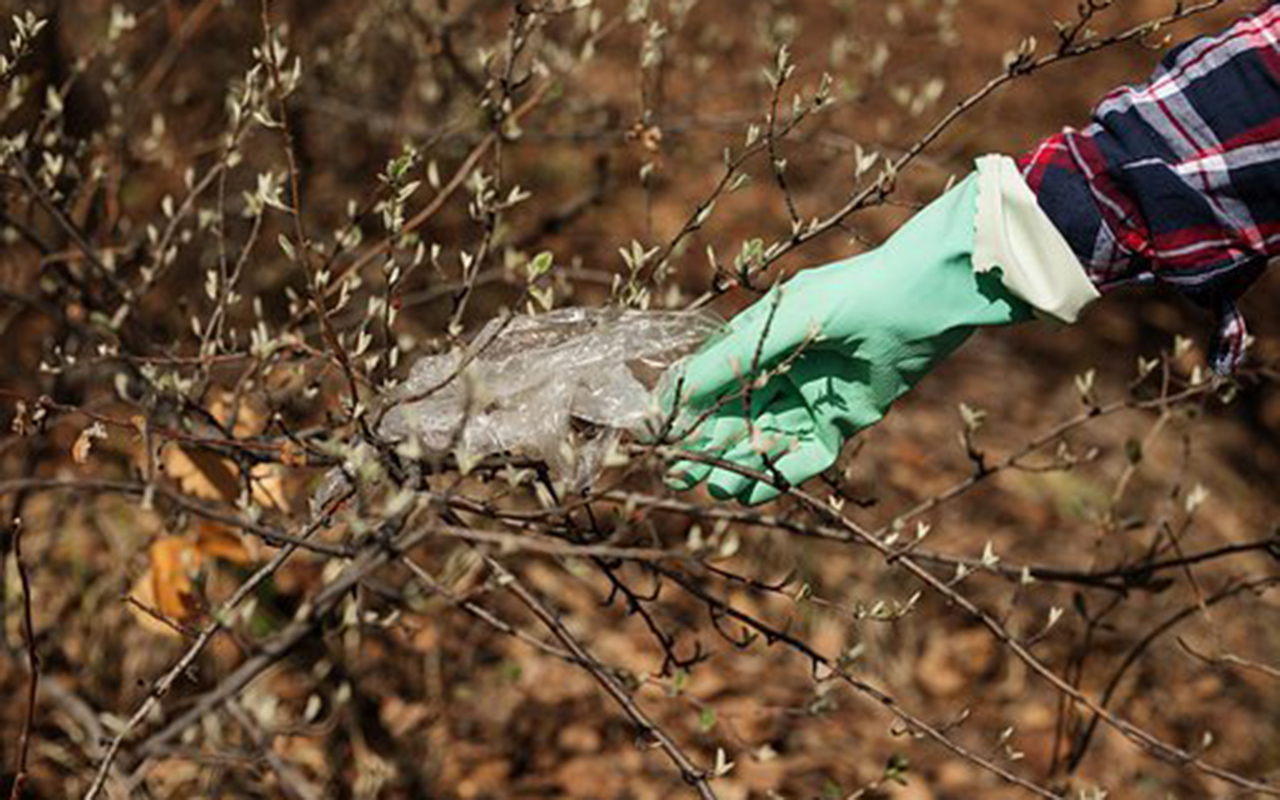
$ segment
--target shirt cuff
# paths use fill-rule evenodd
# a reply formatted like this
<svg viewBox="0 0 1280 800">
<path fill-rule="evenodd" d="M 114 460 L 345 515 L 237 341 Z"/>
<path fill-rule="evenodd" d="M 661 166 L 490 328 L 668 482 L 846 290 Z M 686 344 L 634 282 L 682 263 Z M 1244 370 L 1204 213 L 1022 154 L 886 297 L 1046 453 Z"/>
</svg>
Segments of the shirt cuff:
<svg viewBox="0 0 1280 800">
<path fill-rule="evenodd" d="M 1035 196 L 1022 177 L 1013 158 L 1001 155 L 990 155 L 977 159 L 979 193 L 973 263 L 975 271 L 984 272 L 1000 267 L 1002 282 L 1010 292 L 1045 314 L 1067 323 L 1075 322 L 1082 309 L 1100 296 L 1065 239 L 1038 205 Z"/>
</svg>

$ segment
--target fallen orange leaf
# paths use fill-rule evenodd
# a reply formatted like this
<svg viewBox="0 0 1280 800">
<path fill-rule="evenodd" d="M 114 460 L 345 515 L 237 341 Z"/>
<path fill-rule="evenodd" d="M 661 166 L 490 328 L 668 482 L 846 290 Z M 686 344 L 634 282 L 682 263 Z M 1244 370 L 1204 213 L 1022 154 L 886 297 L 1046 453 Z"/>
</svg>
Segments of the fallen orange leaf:
<svg viewBox="0 0 1280 800">
<path fill-rule="evenodd" d="M 143 610 L 131 607 L 132 611 L 143 627 L 153 632 L 174 636 L 180 635 L 166 620 L 180 626 L 195 616 L 197 609 L 195 589 L 195 579 L 199 574 L 203 561 L 201 550 L 188 537 L 174 536 L 162 536 L 152 543 L 149 549 L 149 567 L 132 587 L 131 597 L 164 619 L 159 619 Z"/>
</svg>

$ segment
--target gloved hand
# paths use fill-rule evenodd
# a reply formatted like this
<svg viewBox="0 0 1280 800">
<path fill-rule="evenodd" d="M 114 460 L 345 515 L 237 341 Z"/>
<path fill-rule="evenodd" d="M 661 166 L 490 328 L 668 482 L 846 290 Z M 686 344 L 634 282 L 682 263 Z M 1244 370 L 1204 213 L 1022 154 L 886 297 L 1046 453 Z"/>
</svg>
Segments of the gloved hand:
<svg viewBox="0 0 1280 800">
<path fill-rule="evenodd" d="M 725 332 L 684 364 L 677 379 L 668 378 L 667 407 L 679 405 L 673 429 L 681 437 L 699 418 L 703 421 L 683 440 L 681 447 L 781 478 L 794 486 L 833 465 L 846 438 L 881 419 L 891 404 L 980 326 L 1008 324 L 1033 317 L 1033 307 L 1006 290 L 997 271 L 975 272 L 973 260 L 979 177 L 975 173 L 922 210 L 878 249 L 842 262 L 803 272 L 737 316 Z M 687 489 L 706 479 L 713 496 L 756 504 L 776 498 L 779 489 L 728 470 L 691 460 L 675 463 L 667 479 L 674 488 Z"/>
</svg>

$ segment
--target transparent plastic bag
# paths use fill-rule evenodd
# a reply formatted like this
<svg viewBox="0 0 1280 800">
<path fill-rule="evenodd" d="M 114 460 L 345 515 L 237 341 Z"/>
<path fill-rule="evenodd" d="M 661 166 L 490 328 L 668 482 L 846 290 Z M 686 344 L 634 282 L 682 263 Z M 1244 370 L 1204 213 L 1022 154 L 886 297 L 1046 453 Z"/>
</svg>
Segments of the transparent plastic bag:
<svg viewBox="0 0 1280 800">
<path fill-rule="evenodd" d="M 385 395 L 379 434 L 394 442 L 416 438 L 429 454 L 455 454 L 466 461 L 501 452 L 517 453 L 545 461 L 555 477 L 578 489 L 589 483 L 600 469 L 605 454 L 622 431 L 639 434 L 659 413 L 652 391 L 667 368 L 690 353 L 722 325 L 718 319 L 708 313 L 611 309 L 565 308 L 534 316 L 522 315 L 492 320 L 467 346 L 445 354 L 418 359 L 406 380 Z"/>
</svg>

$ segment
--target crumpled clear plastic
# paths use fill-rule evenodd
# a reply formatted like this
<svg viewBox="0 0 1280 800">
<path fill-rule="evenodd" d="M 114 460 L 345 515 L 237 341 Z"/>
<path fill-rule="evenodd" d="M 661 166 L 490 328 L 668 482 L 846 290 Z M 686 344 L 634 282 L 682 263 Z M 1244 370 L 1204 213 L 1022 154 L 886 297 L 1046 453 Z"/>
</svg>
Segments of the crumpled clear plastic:
<svg viewBox="0 0 1280 800">
<path fill-rule="evenodd" d="M 566 308 L 531 316 L 519 315 L 492 320 L 466 346 L 444 354 L 419 358 L 405 380 L 384 395 L 378 434 L 393 443 L 417 439 L 426 454 L 454 454 L 464 462 L 507 451 L 545 461 L 554 477 L 577 489 L 589 484 L 602 468 L 604 457 L 623 431 L 643 435 L 646 423 L 660 416 L 653 390 L 666 370 L 694 350 L 721 327 L 721 320 L 706 312 Z M 322 493 L 332 495 L 346 483 L 340 473 L 327 476 L 314 500 L 323 503 Z"/>
</svg>

